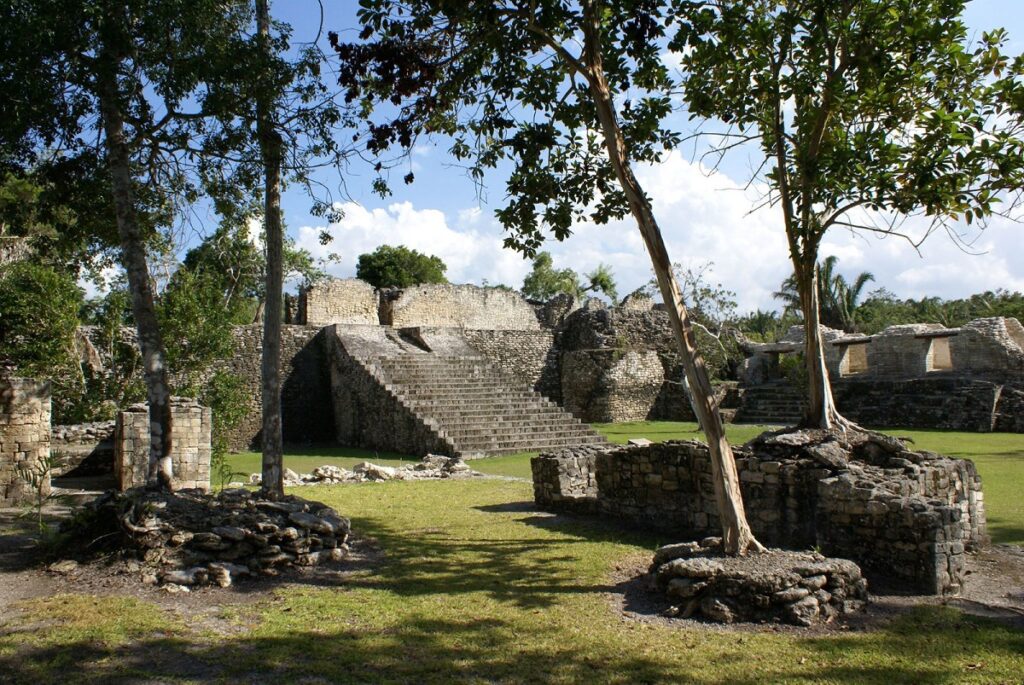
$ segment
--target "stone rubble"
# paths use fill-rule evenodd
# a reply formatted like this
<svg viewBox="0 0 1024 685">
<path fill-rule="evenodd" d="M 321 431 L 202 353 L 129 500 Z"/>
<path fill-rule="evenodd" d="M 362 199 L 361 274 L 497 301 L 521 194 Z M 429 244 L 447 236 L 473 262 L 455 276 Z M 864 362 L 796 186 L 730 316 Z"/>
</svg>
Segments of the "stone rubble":
<svg viewBox="0 0 1024 685">
<path fill-rule="evenodd" d="M 856 564 L 848 560 L 829 558 L 815 552 L 793 552 L 778 550 L 738 557 L 730 557 L 722 555 L 720 538 L 711 537 L 702 541 L 667 545 L 657 550 L 650 570 L 656 588 L 677 603 L 666 614 L 673 617 L 700 617 L 720 623 L 747 622 L 782 622 L 805 627 L 820 623 L 827 623 L 842 615 L 860 610 L 868 600 L 867 583 Z"/>
<path fill-rule="evenodd" d="M 69 540 L 96 539 L 96 534 L 107 535 L 107 541 L 126 557 L 139 560 L 138 571 L 143 582 L 161 585 L 176 591 L 199 585 L 231 586 L 237 579 L 259 575 L 275 575 L 290 567 L 307 567 L 339 562 L 347 557 L 350 521 L 326 505 L 292 496 L 276 501 L 267 500 L 246 489 L 227 489 L 214 496 L 198 490 L 181 490 L 174 493 L 154 492 L 136 489 L 123 493 L 109 493 L 86 507 L 86 514 L 70 521 Z M 74 560 L 69 560 L 50 568 L 56 572 L 67 572 Z"/>
<path fill-rule="evenodd" d="M 371 482 L 380 482 L 394 480 L 458 479 L 478 477 L 484 475 L 471 469 L 461 458 L 429 454 L 419 462 L 399 467 L 382 466 L 368 462 L 357 463 L 351 470 L 332 465 L 323 465 L 306 474 L 300 474 L 286 468 L 283 475 L 285 487 Z M 261 481 L 261 473 L 252 473 L 248 485 L 259 485 Z M 230 486 L 242 486 L 242 483 L 231 483 Z"/>
</svg>

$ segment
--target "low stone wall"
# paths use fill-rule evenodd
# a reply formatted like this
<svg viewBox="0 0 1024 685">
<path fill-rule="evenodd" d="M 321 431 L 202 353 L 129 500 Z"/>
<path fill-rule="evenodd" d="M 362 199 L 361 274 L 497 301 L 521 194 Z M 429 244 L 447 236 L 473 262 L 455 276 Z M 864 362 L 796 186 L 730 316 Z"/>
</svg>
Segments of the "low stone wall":
<svg viewBox="0 0 1024 685">
<path fill-rule="evenodd" d="M 194 488 L 210 490 L 211 436 L 212 421 L 211 410 L 193 400 L 174 398 L 172 402 L 172 465 L 175 487 L 179 489 Z M 115 431 L 115 473 L 120 491 L 146 484 L 150 450 L 150 431 L 148 408 L 146 404 L 136 404 L 118 414 Z"/>
<path fill-rule="evenodd" d="M 50 454 L 50 435 L 51 403 L 49 382 L 20 378 L 0 378 L 0 506 L 15 506 L 32 500 L 37 494 L 26 477 L 30 473 L 43 474 Z M 44 496 L 49 493 L 49 478 L 47 476 L 42 486 Z"/>
<path fill-rule="evenodd" d="M 486 288 L 470 285 L 444 285 L 421 285 L 385 293 L 382 298 L 381 311 L 381 322 L 396 328 L 415 327 L 447 327 L 473 329 L 512 330 L 540 330 L 540 323 L 534 309 L 518 293 L 495 288 Z"/>
<path fill-rule="evenodd" d="M 113 472 L 114 463 L 114 439 L 116 421 L 104 421 L 79 424 L 53 426 L 51 436 L 51 450 L 53 462 L 52 476 L 57 477 L 74 472 L 78 475 L 93 475 Z"/>
<path fill-rule="evenodd" d="M 800 549 L 819 547 L 826 554 L 849 558 L 927 593 L 957 592 L 964 579 L 964 548 L 986 542 L 984 510 L 980 479 L 971 462 L 863 442 L 846 452 L 830 441 L 819 445 L 795 444 L 764 438 L 735 451 L 748 520 L 761 543 Z M 558 510 L 595 512 L 691 539 L 721 533 L 707 448 L 703 443 L 689 441 L 598 450 L 571 450 L 532 459 L 535 499 L 541 507 Z"/>
</svg>

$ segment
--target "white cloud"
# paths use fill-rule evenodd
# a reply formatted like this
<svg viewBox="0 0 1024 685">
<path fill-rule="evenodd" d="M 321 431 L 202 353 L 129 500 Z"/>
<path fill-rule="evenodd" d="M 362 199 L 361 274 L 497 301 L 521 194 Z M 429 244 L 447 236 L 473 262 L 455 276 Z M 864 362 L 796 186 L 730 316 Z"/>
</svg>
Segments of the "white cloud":
<svg viewBox="0 0 1024 685">
<path fill-rule="evenodd" d="M 712 260 L 715 268 L 707 276 L 736 293 L 740 311 L 778 308 L 771 295 L 792 269 L 778 208 L 768 207 L 751 212 L 758 199 L 757 189 L 747 190 L 724 173 L 712 174 L 674 152 L 660 165 L 638 169 L 638 176 L 650 196 L 672 260 L 691 267 Z M 410 201 L 369 208 L 346 203 L 344 220 L 328 227 L 335 240 L 325 247 L 318 244 L 319 226 L 299 228 L 297 242 L 318 257 L 335 251 L 344 255 L 341 264 L 330 269 L 333 276 L 354 276 L 356 258 L 382 244 L 401 245 L 441 257 L 447 264 L 449 281 L 504 283 L 518 288 L 530 266 L 519 254 L 502 248 L 503 232 L 487 208 L 474 207 L 446 214 L 436 209 L 415 207 Z M 981 255 L 968 255 L 941 233 L 931 236 L 918 253 L 905 241 L 892 237 L 883 239 L 833 229 L 821 247 L 822 256 L 838 255 L 840 272 L 850 277 L 861 271 L 872 271 L 877 279 L 868 289 L 884 285 L 901 297 L 960 297 L 998 287 L 1024 291 L 1024 252 L 1018 249 L 1017 228 L 1011 221 L 994 221 L 972 248 Z M 570 267 L 582 274 L 602 262 L 611 266 L 623 295 L 648 282 L 651 274 L 649 258 L 633 221 L 628 218 L 601 227 L 583 222 L 574 228 L 574 234 L 562 243 L 551 241 L 543 248 L 551 251 L 557 268 Z"/>
</svg>

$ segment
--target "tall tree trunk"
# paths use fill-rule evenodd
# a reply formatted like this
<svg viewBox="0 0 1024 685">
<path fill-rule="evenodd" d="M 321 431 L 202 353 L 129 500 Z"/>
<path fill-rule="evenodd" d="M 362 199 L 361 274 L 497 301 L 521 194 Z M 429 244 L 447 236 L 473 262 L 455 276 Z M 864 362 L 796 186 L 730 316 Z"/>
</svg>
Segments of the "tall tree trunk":
<svg viewBox="0 0 1024 685">
<path fill-rule="evenodd" d="M 280 377 L 280 366 L 283 272 L 282 262 L 283 244 L 280 196 L 280 183 L 282 156 L 282 140 L 274 125 L 275 96 L 269 91 L 271 80 L 264 78 L 257 94 L 257 126 L 265 177 L 265 204 L 264 208 L 266 264 L 265 301 L 263 328 L 262 371 L 262 493 L 268 498 L 277 499 L 283 496 L 283 458 Z M 269 69 L 271 54 L 269 30 L 270 22 L 268 0 L 256 0 L 256 7 L 259 47 L 265 60 L 264 69 Z"/>
<path fill-rule="evenodd" d="M 611 162 L 647 248 L 669 316 L 691 390 L 698 419 L 709 445 L 717 506 L 723 530 L 723 547 L 726 554 L 744 554 L 750 550 L 761 551 L 764 547 L 755 539 L 746 519 L 734 456 L 727 440 L 706 367 L 697 347 L 690 318 L 672 270 L 670 258 L 647 196 L 632 171 L 624 137 L 620 128 L 603 67 L 601 54 L 599 9 L 595 7 L 596 2 L 588 2 L 585 7 L 584 34 L 585 38 L 584 57 L 589 87 L 602 129 Z"/>
<path fill-rule="evenodd" d="M 167 377 L 166 356 L 155 308 L 154 298 L 142 234 L 139 226 L 134 196 L 129 147 L 126 139 L 117 76 L 120 60 L 108 46 L 100 52 L 97 79 L 98 93 L 118 228 L 121 242 L 122 260 L 132 298 L 132 309 L 136 323 L 146 385 L 150 424 L 150 449 L 147 482 L 149 486 L 171 490 L 173 484 L 170 392 Z"/>
<path fill-rule="evenodd" d="M 808 264 L 806 259 L 796 262 L 795 276 L 804 317 L 805 347 L 805 364 L 808 376 L 808 406 L 804 419 L 804 426 L 824 429 L 845 428 L 853 426 L 838 413 L 833 396 L 825 356 L 824 341 L 821 330 L 819 291 L 819 273 L 813 257 Z"/>
</svg>

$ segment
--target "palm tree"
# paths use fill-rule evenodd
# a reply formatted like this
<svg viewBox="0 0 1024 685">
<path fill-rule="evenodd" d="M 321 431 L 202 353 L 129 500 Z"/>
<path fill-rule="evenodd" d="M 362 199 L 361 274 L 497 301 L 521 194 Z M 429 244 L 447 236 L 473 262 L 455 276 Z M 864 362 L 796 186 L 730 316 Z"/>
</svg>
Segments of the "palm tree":
<svg viewBox="0 0 1024 685">
<path fill-rule="evenodd" d="M 830 256 L 818 264 L 819 280 L 819 300 L 821 304 L 821 324 L 855 333 L 857 326 L 857 312 L 861 295 L 867 283 L 876 280 L 871 272 L 861 272 L 851 284 L 840 274 L 836 273 L 837 256 Z M 800 315 L 801 305 L 795 277 L 791 275 L 782 284 L 779 290 L 772 295 L 784 303 L 784 313 Z"/>
</svg>

